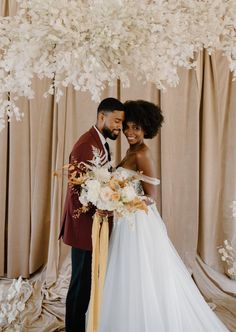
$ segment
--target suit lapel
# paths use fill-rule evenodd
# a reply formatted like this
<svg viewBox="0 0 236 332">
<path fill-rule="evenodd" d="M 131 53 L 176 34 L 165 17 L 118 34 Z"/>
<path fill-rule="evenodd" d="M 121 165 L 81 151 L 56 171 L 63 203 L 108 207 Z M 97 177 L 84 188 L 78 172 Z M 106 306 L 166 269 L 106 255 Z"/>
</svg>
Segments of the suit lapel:
<svg viewBox="0 0 236 332">
<path fill-rule="evenodd" d="M 95 128 L 93 126 L 89 131 L 91 135 L 92 135 L 95 140 L 97 144 L 99 149 L 105 153 L 106 153 L 105 150 L 104 145 L 103 145 L 99 136 Z"/>
<path fill-rule="evenodd" d="M 99 136 L 99 135 L 94 127 L 92 127 L 89 131 L 94 140 L 95 140 L 100 151 L 103 151 L 103 153 L 106 157 L 107 155 L 107 154 L 105 150 L 105 148 Z M 107 156 L 104 162 L 103 160 L 103 165 L 108 162 Z M 111 171 L 112 171 L 112 166 L 110 166 L 108 170 Z"/>
</svg>

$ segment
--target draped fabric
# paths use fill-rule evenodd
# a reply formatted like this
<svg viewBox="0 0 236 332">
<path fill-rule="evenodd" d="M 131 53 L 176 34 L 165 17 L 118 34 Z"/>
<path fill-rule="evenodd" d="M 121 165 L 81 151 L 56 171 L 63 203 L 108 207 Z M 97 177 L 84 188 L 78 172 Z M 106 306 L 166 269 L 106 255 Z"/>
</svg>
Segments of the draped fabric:
<svg viewBox="0 0 236 332">
<path fill-rule="evenodd" d="M 230 216 L 230 202 L 236 199 L 236 84 L 232 80 L 227 61 L 221 54 L 217 53 L 210 56 L 204 52 L 198 56 L 197 70 L 179 70 L 180 84 L 175 88 L 169 88 L 164 92 L 160 92 L 151 84 L 144 85 L 132 78 L 130 88 L 125 89 L 121 87 L 121 100 L 134 99 L 145 99 L 161 105 L 165 121 L 157 138 L 145 141 L 151 148 L 157 171 L 157 177 L 161 179 L 158 195 L 158 208 L 167 227 L 169 235 L 200 289 L 209 302 L 215 303 L 217 313 L 232 331 L 236 331 L 236 282 L 231 280 L 224 274 L 225 268 L 217 252 L 217 247 L 227 238 L 236 247 L 236 220 Z M 47 87 L 47 80 L 34 79 L 35 99 L 28 101 L 24 99 L 19 100 L 19 105 L 24 114 L 22 122 L 11 121 L 0 134 L 0 275 L 5 278 L 1 285 L 6 288 L 11 282 L 11 278 L 26 277 L 31 279 L 38 291 L 39 284 L 54 294 L 57 290 L 60 296 L 45 296 L 40 301 L 37 295 L 40 291 L 33 292 L 31 300 L 44 308 L 39 324 L 35 316 L 35 328 L 50 321 L 45 331 L 52 331 L 63 326 L 63 305 L 58 299 L 63 297 L 68 283 L 69 272 L 68 254 L 70 249 L 58 240 L 58 235 L 66 188 L 66 179 L 61 172 L 63 165 L 67 163 L 70 151 L 77 138 L 95 123 L 97 104 L 92 101 L 88 93 L 75 92 L 71 87 L 65 90 L 59 104 L 55 103 L 54 97 L 43 98 L 42 96 Z M 116 164 L 125 153 L 128 145 L 124 136 L 115 142 L 109 142 Z M 1 15 L 14 15 L 16 8 L 16 2 L 12 0 L 1 0 L 0 7 Z M 116 83 L 113 88 L 107 88 L 103 93 L 102 98 L 110 96 L 117 97 Z M 57 306 L 61 309 L 54 311 L 50 309 L 45 316 L 45 308 Z M 33 305 L 28 305 L 28 318 Z M 58 291 L 62 287 L 63 292 Z"/>
</svg>

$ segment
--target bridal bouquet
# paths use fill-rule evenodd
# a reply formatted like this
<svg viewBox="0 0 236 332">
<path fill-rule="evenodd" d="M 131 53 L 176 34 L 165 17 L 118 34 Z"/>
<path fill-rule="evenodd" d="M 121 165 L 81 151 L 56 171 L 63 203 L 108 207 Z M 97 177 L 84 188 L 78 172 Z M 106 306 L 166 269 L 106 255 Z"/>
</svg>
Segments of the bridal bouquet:
<svg viewBox="0 0 236 332">
<path fill-rule="evenodd" d="M 77 188 L 78 198 L 82 205 L 82 206 L 77 213 L 86 212 L 93 206 L 100 210 L 113 211 L 116 216 L 120 217 L 139 210 L 143 210 L 147 213 L 147 203 L 139 196 L 138 196 L 135 190 L 135 181 L 137 181 L 137 176 L 133 175 L 132 176 L 124 170 L 116 170 L 112 172 L 109 169 L 111 164 L 102 164 L 103 161 L 101 152 L 97 149 L 93 147 L 93 159 L 89 161 L 89 164 L 84 162 L 71 164 L 68 166 L 69 172 L 69 183 L 72 187 Z"/>
</svg>

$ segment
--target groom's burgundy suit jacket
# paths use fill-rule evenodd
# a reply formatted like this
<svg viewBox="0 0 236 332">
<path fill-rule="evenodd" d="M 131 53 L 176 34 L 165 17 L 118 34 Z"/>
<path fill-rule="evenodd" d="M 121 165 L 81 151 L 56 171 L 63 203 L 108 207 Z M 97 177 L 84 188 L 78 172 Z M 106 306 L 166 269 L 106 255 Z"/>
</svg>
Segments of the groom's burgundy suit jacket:
<svg viewBox="0 0 236 332">
<path fill-rule="evenodd" d="M 78 199 L 78 195 L 72 192 L 70 185 L 68 186 L 61 226 L 61 229 L 59 238 L 62 237 L 65 244 L 67 244 L 73 247 L 78 248 L 85 250 L 92 250 L 92 241 L 91 237 L 92 231 L 93 214 L 95 213 L 95 209 L 92 209 L 85 213 L 81 213 L 78 218 L 75 215 L 75 211 L 82 206 Z M 91 129 L 81 136 L 74 146 L 70 155 L 69 162 L 72 163 L 73 161 L 82 162 L 87 162 L 93 158 L 92 145 L 105 153 L 104 147 L 95 128 L 93 126 Z"/>
</svg>

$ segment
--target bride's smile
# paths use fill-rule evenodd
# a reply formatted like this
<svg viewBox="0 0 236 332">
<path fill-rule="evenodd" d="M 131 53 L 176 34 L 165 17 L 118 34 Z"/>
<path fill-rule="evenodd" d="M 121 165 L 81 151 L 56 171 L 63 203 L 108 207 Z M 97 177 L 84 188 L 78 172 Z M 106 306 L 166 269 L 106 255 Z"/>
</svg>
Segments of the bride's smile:
<svg viewBox="0 0 236 332">
<path fill-rule="evenodd" d="M 142 128 L 135 123 L 133 122 L 127 122 L 124 127 L 123 130 L 124 134 L 126 137 L 130 145 L 138 145 L 143 143 L 144 136 L 144 132 Z"/>
</svg>

